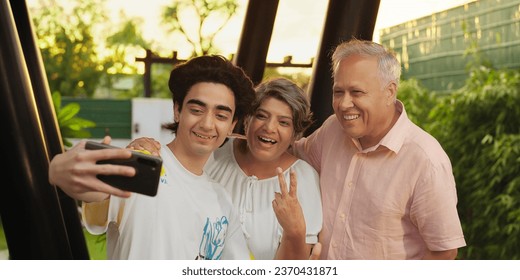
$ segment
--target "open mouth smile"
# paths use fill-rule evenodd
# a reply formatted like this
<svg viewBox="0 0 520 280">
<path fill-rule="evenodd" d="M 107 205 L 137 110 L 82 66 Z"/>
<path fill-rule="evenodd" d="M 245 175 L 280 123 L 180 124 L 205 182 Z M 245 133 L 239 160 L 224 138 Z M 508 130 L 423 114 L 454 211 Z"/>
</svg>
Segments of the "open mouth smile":
<svg viewBox="0 0 520 280">
<path fill-rule="evenodd" d="M 360 118 L 360 115 L 359 114 L 355 114 L 355 115 L 350 114 L 348 115 L 343 115 L 343 118 L 348 121 L 354 120 Z"/>
<path fill-rule="evenodd" d="M 277 142 L 277 141 L 272 139 L 260 136 L 257 138 L 262 142 L 272 144 L 276 144 Z"/>
</svg>

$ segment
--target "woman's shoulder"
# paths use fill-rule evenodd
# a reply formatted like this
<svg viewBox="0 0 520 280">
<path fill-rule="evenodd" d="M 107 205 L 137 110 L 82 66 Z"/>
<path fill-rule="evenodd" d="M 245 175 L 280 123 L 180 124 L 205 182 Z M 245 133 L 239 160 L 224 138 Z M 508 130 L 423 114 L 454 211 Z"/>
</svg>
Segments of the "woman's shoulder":
<svg viewBox="0 0 520 280">
<path fill-rule="evenodd" d="M 229 141 L 225 143 L 220 147 L 214 151 L 208 160 L 207 165 L 206 163 L 205 169 L 214 169 L 218 167 L 219 166 L 232 164 L 233 160 L 233 152 L 232 148 L 233 146 L 231 141 Z"/>
<path fill-rule="evenodd" d="M 291 167 L 292 169 L 303 171 L 302 173 L 304 174 L 308 172 L 312 173 L 311 174 L 311 175 L 315 175 L 317 176 L 318 174 L 314 167 L 313 167 L 308 163 L 304 160 L 297 158 L 296 159 L 296 160 Z"/>
<path fill-rule="evenodd" d="M 319 173 L 309 164 L 305 161 L 301 159 L 296 159 L 298 160 L 290 167 L 295 171 L 298 183 L 299 189 L 319 189 Z"/>
</svg>

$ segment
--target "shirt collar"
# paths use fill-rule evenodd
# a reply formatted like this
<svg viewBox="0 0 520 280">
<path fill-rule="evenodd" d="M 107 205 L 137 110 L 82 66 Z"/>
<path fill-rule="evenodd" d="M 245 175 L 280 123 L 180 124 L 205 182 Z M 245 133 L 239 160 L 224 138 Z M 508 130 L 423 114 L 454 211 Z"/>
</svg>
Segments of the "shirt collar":
<svg viewBox="0 0 520 280">
<path fill-rule="evenodd" d="M 379 143 L 373 146 L 363 150 L 360 143 L 358 139 L 352 139 L 355 145 L 359 151 L 366 153 L 370 152 L 375 151 L 383 147 L 385 147 L 390 150 L 397 154 L 403 145 L 406 137 L 406 133 L 408 126 L 409 120 L 405 109 L 403 104 L 400 100 L 396 100 L 396 104 L 395 102 L 396 109 L 400 115 L 397 121 L 386 135 L 381 139 Z"/>
<path fill-rule="evenodd" d="M 400 115 L 397 121 L 387 134 L 381 140 L 379 144 L 386 147 L 392 151 L 397 154 L 403 145 L 406 138 L 409 121 L 406 111 L 402 102 L 397 100 L 395 105 L 397 110 L 400 114 Z"/>
</svg>

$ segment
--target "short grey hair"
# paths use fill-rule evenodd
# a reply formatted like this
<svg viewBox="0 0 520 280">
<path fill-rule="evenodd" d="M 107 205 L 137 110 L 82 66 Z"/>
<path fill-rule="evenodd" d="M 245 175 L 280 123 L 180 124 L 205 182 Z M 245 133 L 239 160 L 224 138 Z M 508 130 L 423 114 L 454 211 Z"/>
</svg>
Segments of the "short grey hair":
<svg viewBox="0 0 520 280">
<path fill-rule="evenodd" d="M 348 41 L 340 43 L 335 49 L 332 55 L 332 73 L 335 74 L 342 60 L 352 55 L 359 55 L 377 58 L 380 81 L 384 85 L 394 81 L 397 87 L 399 84 L 401 73 L 401 66 L 394 53 L 380 44 L 370 41 L 354 39 Z"/>
<path fill-rule="evenodd" d="M 261 83 L 256 88 L 256 95 L 257 95 L 252 107 L 251 112 L 253 115 L 267 97 L 272 97 L 285 103 L 291 108 L 292 114 L 294 131 L 293 135 L 296 140 L 300 138 L 308 127 L 312 124 L 312 113 L 310 109 L 310 104 L 303 91 L 300 87 L 290 80 L 285 78 L 275 78 Z"/>
</svg>

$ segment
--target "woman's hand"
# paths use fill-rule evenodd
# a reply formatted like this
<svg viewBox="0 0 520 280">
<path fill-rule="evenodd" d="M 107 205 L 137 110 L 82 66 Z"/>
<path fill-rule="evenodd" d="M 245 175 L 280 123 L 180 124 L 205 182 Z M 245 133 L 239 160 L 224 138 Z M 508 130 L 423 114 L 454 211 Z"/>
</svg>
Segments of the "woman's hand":
<svg viewBox="0 0 520 280">
<path fill-rule="evenodd" d="M 290 184 L 289 191 L 281 168 L 277 168 L 278 177 L 280 184 L 280 193 L 275 193 L 275 198 L 272 203 L 275 214 L 284 231 L 284 234 L 300 236 L 301 235 L 305 236 L 306 232 L 306 227 L 303 212 L 298 200 L 297 193 L 297 185 L 296 176 L 293 170 L 290 170 Z"/>
<path fill-rule="evenodd" d="M 143 137 L 134 140 L 128 144 L 126 148 L 128 148 L 134 150 L 144 150 L 149 152 L 153 155 L 155 156 L 159 156 L 159 152 L 161 147 L 161 144 L 153 138 Z"/>
<path fill-rule="evenodd" d="M 277 170 L 280 187 L 280 193 L 275 193 L 275 197 L 272 203 L 273 209 L 279 223 L 283 229 L 283 233 L 281 242 L 275 257 L 277 259 L 308 259 L 310 256 L 310 248 L 306 243 L 306 226 L 303 212 L 297 197 L 297 182 L 295 172 L 290 169 L 290 186 L 288 189 L 282 169 L 278 166 Z"/>
</svg>

